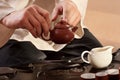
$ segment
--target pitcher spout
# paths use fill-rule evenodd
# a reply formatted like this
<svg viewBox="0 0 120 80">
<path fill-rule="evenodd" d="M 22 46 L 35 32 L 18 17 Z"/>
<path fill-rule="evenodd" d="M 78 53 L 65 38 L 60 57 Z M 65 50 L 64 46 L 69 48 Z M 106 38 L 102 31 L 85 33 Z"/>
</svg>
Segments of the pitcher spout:
<svg viewBox="0 0 120 80">
<path fill-rule="evenodd" d="M 112 46 L 105 46 L 104 48 L 112 50 L 114 47 Z"/>
<path fill-rule="evenodd" d="M 104 49 L 112 52 L 112 51 L 114 47 L 112 46 L 106 46 L 102 48 L 104 48 Z"/>
</svg>

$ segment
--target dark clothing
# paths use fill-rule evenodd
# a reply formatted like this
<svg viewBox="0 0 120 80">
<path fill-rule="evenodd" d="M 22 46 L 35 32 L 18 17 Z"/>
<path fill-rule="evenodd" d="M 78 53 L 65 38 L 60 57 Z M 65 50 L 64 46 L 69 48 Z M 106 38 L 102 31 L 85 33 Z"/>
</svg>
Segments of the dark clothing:
<svg viewBox="0 0 120 80">
<path fill-rule="evenodd" d="M 26 64 L 38 62 L 45 59 L 50 59 L 48 60 L 55 59 L 60 59 L 64 56 L 65 57 L 75 57 L 80 56 L 83 51 L 87 50 L 91 50 L 91 49 L 96 47 L 100 47 L 102 46 L 100 42 L 90 33 L 88 29 L 84 29 L 85 34 L 84 35 L 81 39 L 75 39 L 61 50 L 57 52 L 52 51 L 48 51 L 38 50 L 31 42 L 25 41 L 20 42 L 15 40 L 10 40 L 1 48 L 0 49 L 0 66 L 11 66 L 9 67 L 16 66 L 24 65 Z"/>
<path fill-rule="evenodd" d="M 29 63 L 37 62 L 44 59 L 45 57 L 46 59 L 46 55 L 35 47 L 31 42 L 23 41 L 25 42 L 19 42 L 15 40 L 9 40 L 8 43 L 1 48 L 0 49 L 0 66 L 14 66 L 18 65 L 16 66 L 23 65 Z"/>
</svg>

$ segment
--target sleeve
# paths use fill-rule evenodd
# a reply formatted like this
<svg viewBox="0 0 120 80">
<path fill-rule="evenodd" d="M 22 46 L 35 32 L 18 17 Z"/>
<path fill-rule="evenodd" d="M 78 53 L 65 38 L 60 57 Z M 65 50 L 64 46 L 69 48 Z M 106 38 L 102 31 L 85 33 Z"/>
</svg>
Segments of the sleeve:
<svg viewBox="0 0 120 80">
<path fill-rule="evenodd" d="M 82 20 L 84 20 L 84 17 L 86 12 L 88 0 L 70 0 L 75 3 L 79 10 L 80 11 Z"/>
<path fill-rule="evenodd" d="M 12 12 L 16 10 L 10 6 L 6 1 L 2 0 L 0 0 L 0 20 L 7 15 Z"/>
</svg>

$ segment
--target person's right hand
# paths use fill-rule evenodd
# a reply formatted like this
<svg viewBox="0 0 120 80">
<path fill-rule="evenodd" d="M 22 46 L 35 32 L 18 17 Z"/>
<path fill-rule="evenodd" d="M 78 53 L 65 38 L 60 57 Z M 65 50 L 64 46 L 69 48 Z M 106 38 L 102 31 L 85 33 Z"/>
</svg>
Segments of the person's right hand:
<svg viewBox="0 0 120 80">
<path fill-rule="evenodd" d="M 61 19 L 64 21 L 65 21 L 70 24 L 70 25 L 75 26 L 80 22 L 81 16 L 80 12 L 77 7 L 75 3 L 73 1 L 69 0 L 60 0 L 62 1 L 58 1 L 55 6 L 52 13 L 52 21 L 55 21 L 60 18 L 57 16 L 62 15 Z"/>
<path fill-rule="evenodd" d="M 41 36 L 41 35 L 43 32 L 45 36 L 47 36 L 49 32 L 50 26 L 50 21 L 49 12 L 47 10 L 43 9 L 40 7 L 36 5 L 33 5 L 29 6 L 21 10 L 12 12 L 12 13 L 8 15 L 2 19 L 2 24 L 3 24 L 9 28 L 13 29 L 22 28 L 29 30 L 32 35 L 36 38 Z"/>
</svg>

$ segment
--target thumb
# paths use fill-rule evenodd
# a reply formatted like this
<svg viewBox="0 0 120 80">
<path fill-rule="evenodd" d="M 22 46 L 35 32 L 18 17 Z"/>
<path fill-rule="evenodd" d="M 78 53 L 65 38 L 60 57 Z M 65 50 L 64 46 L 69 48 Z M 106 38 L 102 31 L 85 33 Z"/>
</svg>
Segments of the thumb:
<svg viewBox="0 0 120 80">
<path fill-rule="evenodd" d="M 58 15 L 58 10 L 59 9 L 55 8 L 52 13 L 52 21 L 55 21 L 57 19 Z"/>
<path fill-rule="evenodd" d="M 62 20 L 67 22 L 67 11 L 65 7 L 64 7 L 63 11 L 62 14 L 63 12 L 62 16 Z"/>
<path fill-rule="evenodd" d="M 60 6 L 59 6 L 55 8 L 52 13 L 52 21 L 55 21 L 58 17 L 58 16 L 63 14 L 63 8 Z"/>
</svg>

